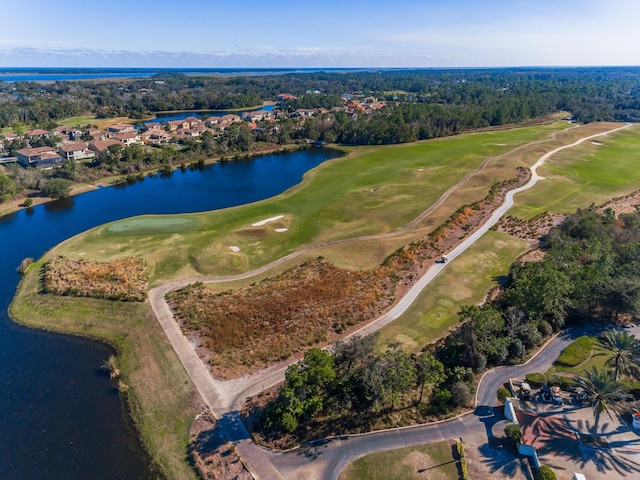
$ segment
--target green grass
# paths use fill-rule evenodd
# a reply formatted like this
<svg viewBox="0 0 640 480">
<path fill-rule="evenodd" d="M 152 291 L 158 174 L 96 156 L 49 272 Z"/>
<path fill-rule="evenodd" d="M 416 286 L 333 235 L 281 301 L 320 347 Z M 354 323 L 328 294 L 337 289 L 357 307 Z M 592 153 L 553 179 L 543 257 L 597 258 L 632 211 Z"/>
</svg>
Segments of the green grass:
<svg viewBox="0 0 640 480">
<path fill-rule="evenodd" d="M 579 338 L 567 347 L 560 355 L 555 363 L 547 372 L 548 376 L 558 373 L 564 373 L 581 376 L 594 367 L 599 370 L 605 368 L 606 361 L 610 358 L 610 354 L 606 350 L 602 348 L 597 338 L 584 336 Z M 569 353 L 565 355 L 568 349 Z"/>
<path fill-rule="evenodd" d="M 489 231 L 468 250 L 449 264 L 445 270 L 426 288 L 410 308 L 399 318 L 381 330 L 379 342 L 380 349 L 391 342 L 398 342 L 411 351 L 417 351 L 425 345 L 443 336 L 451 329 L 458 325 L 458 314 L 462 306 L 481 303 L 491 287 L 497 284 L 497 277 L 506 274 L 512 261 L 527 248 L 525 242 L 505 234 Z"/>
<path fill-rule="evenodd" d="M 448 441 L 442 441 L 437 443 L 375 453 L 361 458 L 347 466 L 339 476 L 339 480 L 409 480 L 416 479 L 449 480 L 459 480 L 458 468 L 454 459 L 451 446 Z"/>
<path fill-rule="evenodd" d="M 272 199 L 248 205 L 188 217 L 198 219 L 200 228 L 172 234 L 113 236 L 106 227 L 99 228 L 71 240 L 60 247 L 60 252 L 70 257 L 105 260 L 111 257 L 142 256 L 153 266 L 152 281 L 201 274 L 232 274 L 261 266 L 301 247 L 355 236 L 375 234 L 393 231 L 406 224 L 430 205 L 468 172 L 478 167 L 486 157 L 499 154 L 532 140 L 545 137 L 557 125 L 469 135 L 407 145 L 354 149 L 348 156 L 328 162 L 307 174 L 305 182 Z M 461 189 L 424 224 L 428 228 L 438 225 L 462 204 L 482 199 L 492 183 L 512 176 L 515 165 L 503 162 L 489 174 L 472 178 L 473 186 Z M 254 222 L 280 214 L 286 215 L 284 219 L 259 227 L 250 227 Z M 374 253 L 374 261 L 380 263 L 385 258 Z M 276 233 L 274 228 L 289 228 L 285 233 Z M 240 252 L 231 252 L 229 246 L 239 246 Z"/>
<path fill-rule="evenodd" d="M 95 123 L 96 117 L 92 115 L 85 115 L 83 116 L 78 116 L 70 117 L 60 120 L 56 123 L 60 124 L 58 125 L 74 127 L 78 128 L 86 126 L 87 124 L 91 124 Z"/>
<path fill-rule="evenodd" d="M 592 348 L 592 337 L 584 336 L 577 339 L 567 346 L 558 357 L 556 361 L 559 366 L 566 367 L 575 367 L 583 363 L 591 356 Z"/>
<path fill-rule="evenodd" d="M 639 127 L 635 125 L 628 129 L 595 139 L 603 145 L 595 145 L 588 141 L 576 147 L 559 152 L 547 160 L 544 166 L 539 169 L 539 174 L 546 178 L 531 189 L 516 196 L 516 204 L 510 212 L 511 215 L 527 219 L 546 211 L 553 213 L 572 213 L 578 208 L 588 206 L 593 203 L 597 205 L 609 199 L 631 193 L 637 190 L 640 183 L 640 142 Z"/>
</svg>

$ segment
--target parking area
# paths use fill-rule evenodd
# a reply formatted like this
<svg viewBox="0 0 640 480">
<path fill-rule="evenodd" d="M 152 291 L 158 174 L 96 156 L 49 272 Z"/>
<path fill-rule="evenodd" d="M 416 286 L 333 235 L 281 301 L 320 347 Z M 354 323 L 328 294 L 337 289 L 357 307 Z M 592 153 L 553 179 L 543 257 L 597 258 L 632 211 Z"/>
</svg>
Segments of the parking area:
<svg viewBox="0 0 640 480">
<path fill-rule="evenodd" d="M 601 415 L 599 427 L 600 437 L 606 441 L 606 448 L 595 448 L 584 443 L 593 426 L 593 410 L 566 392 L 556 392 L 562 399 L 562 404 L 554 404 L 552 400 L 543 400 L 541 393 L 532 394 L 531 399 L 520 401 L 517 414 L 523 433 L 523 442 L 535 446 L 542 464 L 549 465 L 556 471 L 559 480 L 570 480 L 574 472 L 583 473 L 587 479 L 599 479 L 604 478 L 608 480 L 640 478 L 640 432 L 631 428 L 631 421 L 613 414 L 611 419 L 605 412 Z"/>
</svg>

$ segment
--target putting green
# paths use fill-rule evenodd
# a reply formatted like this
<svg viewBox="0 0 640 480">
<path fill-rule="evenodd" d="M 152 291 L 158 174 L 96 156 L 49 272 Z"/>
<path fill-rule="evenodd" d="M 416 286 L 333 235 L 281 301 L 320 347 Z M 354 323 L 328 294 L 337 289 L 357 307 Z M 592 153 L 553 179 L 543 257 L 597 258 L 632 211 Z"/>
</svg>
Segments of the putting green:
<svg viewBox="0 0 640 480">
<path fill-rule="evenodd" d="M 114 235 L 129 235 L 148 234 L 171 233 L 183 231 L 190 229 L 197 223 L 195 219 L 180 217 L 144 217 L 140 218 L 129 219 L 113 223 L 106 228 L 107 232 Z"/>
</svg>

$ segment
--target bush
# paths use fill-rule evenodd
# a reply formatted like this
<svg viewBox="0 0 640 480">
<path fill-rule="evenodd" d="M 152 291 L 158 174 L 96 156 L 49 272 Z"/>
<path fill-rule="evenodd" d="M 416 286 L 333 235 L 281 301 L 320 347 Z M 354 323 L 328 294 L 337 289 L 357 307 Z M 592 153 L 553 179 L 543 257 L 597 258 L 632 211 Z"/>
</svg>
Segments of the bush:
<svg viewBox="0 0 640 480">
<path fill-rule="evenodd" d="M 33 203 L 33 199 L 31 198 L 26 198 L 23 203 L 22 205 L 25 207 L 30 207 Z"/>
<path fill-rule="evenodd" d="M 557 480 L 556 474 L 555 473 L 549 466 L 543 465 L 535 472 L 535 480 Z"/>
<path fill-rule="evenodd" d="M 592 340 L 589 336 L 584 336 L 579 338 L 567 346 L 557 359 L 557 363 L 566 367 L 574 367 L 586 361 L 591 354 L 592 346 Z"/>
<path fill-rule="evenodd" d="M 532 386 L 536 387 L 540 387 L 542 385 L 547 383 L 547 379 L 545 375 L 541 373 L 530 373 L 525 376 L 527 383 L 528 383 Z"/>
<path fill-rule="evenodd" d="M 70 180 L 58 178 L 54 178 L 45 182 L 42 192 L 45 196 L 50 197 L 56 199 L 65 198 L 69 196 L 71 190 L 72 184 Z"/>
<path fill-rule="evenodd" d="M 511 396 L 511 392 L 506 388 L 504 387 L 500 387 L 497 391 L 497 399 L 503 404 L 505 404 L 507 398 Z"/>
<path fill-rule="evenodd" d="M 512 423 L 505 426 L 504 431 L 506 437 L 511 440 L 514 445 L 522 439 L 522 433 L 520 427 L 517 425 Z"/>
<path fill-rule="evenodd" d="M 471 393 L 469 387 L 466 383 L 462 382 L 457 382 L 452 386 L 451 391 L 451 400 L 454 405 L 459 406 L 463 406 L 468 404 L 471 400 Z"/>
</svg>

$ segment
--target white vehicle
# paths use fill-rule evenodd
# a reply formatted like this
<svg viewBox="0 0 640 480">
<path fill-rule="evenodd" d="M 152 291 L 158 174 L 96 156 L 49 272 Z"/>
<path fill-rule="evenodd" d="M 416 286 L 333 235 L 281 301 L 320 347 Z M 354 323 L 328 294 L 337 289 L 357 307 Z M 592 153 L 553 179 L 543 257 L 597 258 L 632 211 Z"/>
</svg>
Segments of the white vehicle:
<svg viewBox="0 0 640 480">
<path fill-rule="evenodd" d="M 572 477 L 572 480 L 586 480 L 586 478 L 583 474 L 579 473 L 574 473 Z"/>
</svg>

